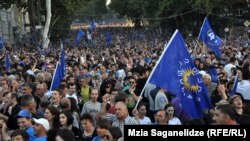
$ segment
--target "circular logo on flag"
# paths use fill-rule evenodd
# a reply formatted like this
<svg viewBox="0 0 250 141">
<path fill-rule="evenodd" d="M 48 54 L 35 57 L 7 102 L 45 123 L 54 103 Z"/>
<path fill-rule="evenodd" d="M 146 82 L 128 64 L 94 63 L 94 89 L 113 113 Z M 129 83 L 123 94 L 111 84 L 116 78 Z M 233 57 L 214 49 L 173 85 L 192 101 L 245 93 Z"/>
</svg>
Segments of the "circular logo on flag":
<svg viewBox="0 0 250 141">
<path fill-rule="evenodd" d="M 187 89 L 189 91 L 194 92 L 198 92 L 199 88 L 198 84 L 196 83 L 192 84 L 194 83 L 190 83 L 190 81 L 191 77 L 195 75 L 192 69 L 186 69 L 188 70 L 184 70 L 183 77 L 183 82 L 185 89 Z"/>
</svg>

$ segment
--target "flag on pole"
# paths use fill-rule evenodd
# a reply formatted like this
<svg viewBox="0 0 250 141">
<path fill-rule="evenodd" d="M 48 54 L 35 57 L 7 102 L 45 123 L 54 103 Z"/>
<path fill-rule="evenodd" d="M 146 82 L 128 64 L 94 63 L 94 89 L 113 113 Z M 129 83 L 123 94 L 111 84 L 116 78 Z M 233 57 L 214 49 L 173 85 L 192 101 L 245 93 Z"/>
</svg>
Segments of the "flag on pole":
<svg viewBox="0 0 250 141">
<path fill-rule="evenodd" d="M 0 35 L 0 49 L 1 51 L 4 47 L 4 44 L 3 39 Z"/>
<path fill-rule="evenodd" d="M 230 96 L 231 96 L 235 95 L 238 83 L 239 79 L 238 75 L 236 75 L 234 82 L 233 88 L 232 88 Z"/>
<path fill-rule="evenodd" d="M 9 71 L 10 67 L 10 62 L 8 53 L 6 51 L 5 56 L 5 70 L 8 71 Z"/>
<path fill-rule="evenodd" d="M 198 38 L 198 40 L 204 42 L 207 46 L 209 48 L 214 52 L 217 58 L 220 58 L 221 56 L 220 47 L 221 49 L 222 43 L 222 39 L 217 36 L 212 29 L 209 22 L 208 18 L 206 17 L 204 20 L 203 24 L 200 31 Z"/>
<path fill-rule="evenodd" d="M 184 110 L 194 118 L 202 118 L 204 110 L 212 108 L 211 102 L 208 96 L 208 92 L 206 87 L 203 83 L 201 76 L 198 70 L 195 66 L 192 61 L 189 53 L 187 49 L 183 38 L 180 32 L 177 29 L 169 42 L 166 47 L 156 65 L 149 78 L 149 83 L 154 84 L 159 87 L 165 89 L 171 93 L 172 93 L 179 97 L 181 101 L 181 105 Z"/>
<path fill-rule="evenodd" d="M 92 32 L 92 30 L 96 29 L 97 25 L 97 23 L 96 22 L 92 22 L 89 24 L 89 28 Z"/>
<path fill-rule="evenodd" d="M 106 34 L 106 45 L 108 45 L 112 43 L 112 39 L 111 34 L 112 33 L 108 32 Z"/>
<path fill-rule="evenodd" d="M 52 91 L 56 89 L 60 86 L 61 80 L 63 79 L 61 69 L 61 67 L 58 61 L 57 63 L 55 71 L 54 69 L 54 74 L 52 80 L 50 88 L 50 91 Z"/>
<path fill-rule="evenodd" d="M 79 30 L 76 37 L 75 42 L 78 47 L 81 41 L 83 36 L 85 36 L 84 30 L 83 32 L 80 28 Z"/>
</svg>

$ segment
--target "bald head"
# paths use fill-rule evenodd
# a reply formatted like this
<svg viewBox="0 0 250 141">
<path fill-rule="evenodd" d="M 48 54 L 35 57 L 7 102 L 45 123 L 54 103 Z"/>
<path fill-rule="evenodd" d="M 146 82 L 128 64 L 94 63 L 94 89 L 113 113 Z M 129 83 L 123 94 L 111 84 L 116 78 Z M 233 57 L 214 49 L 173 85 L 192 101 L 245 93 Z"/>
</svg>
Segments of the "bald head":
<svg viewBox="0 0 250 141">
<path fill-rule="evenodd" d="M 62 110 L 66 110 L 64 109 L 70 110 L 71 104 L 69 99 L 67 98 L 62 98 L 60 101 L 60 106 Z"/>
<path fill-rule="evenodd" d="M 116 117 L 120 120 L 124 120 L 128 115 L 128 111 L 127 106 L 125 102 L 120 101 L 116 103 L 115 106 L 115 111 Z"/>
</svg>

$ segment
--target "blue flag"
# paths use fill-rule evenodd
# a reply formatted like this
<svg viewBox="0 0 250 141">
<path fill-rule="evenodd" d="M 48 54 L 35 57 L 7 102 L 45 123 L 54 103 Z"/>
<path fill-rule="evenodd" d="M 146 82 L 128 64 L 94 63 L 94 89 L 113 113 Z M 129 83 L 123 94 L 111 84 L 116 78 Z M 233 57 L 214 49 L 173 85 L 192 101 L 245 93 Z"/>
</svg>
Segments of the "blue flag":
<svg viewBox="0 0 250 141">
<path fill-rule="evenodd" d="M 96 29 L 97 25 L 97 23 L 96 22 L 92 22 L 89 24 L 89 28 L 92 32 L 92 30 Z"/>
<path fill-rule="evenodd" d="M 61 67 L 59 63 L 57 63 L 56 70 L 55 68 L 53 78 L 51 84 L 50 91 L 52 91 L 56 89 L 60 86 L 61 80 L 63 79 L 61 69 Z"/>
<path fill-rule="evenodd" d="M 220 48 L 222 44 L 222 40 L 215 34 L 210 25 L 207 16 L 204 20 L 203 24 L 200 31 L 198 38 L 198 40 L 204 42 L 207 46 L 209 48 L 214 52 L 217 58 L 220 58 L 221 56 Z"/>
<path fill-rule="evenodd" d="M 85 36 L 84 30 L 83 32 L 80 28 L 79 30 L 76 37 L 75 42 L 78 47 L 80 43 L 80 41 L 81 41 L 83 36 Z"/>
<path fill-rule="evenodd" d="M 112 43 L 112 38 L 110 32 L 107 32 L 106 35 L 106 44 L 108 45 Z"/>
<path fill-rule="evenodd" d="M 61 70 L 62 74 L 62 78 L 64 78 L 66 74 L 66 70 L 65 57 L 65 53 L 63 45 L 63 43 L 61 43 L 61 50 L 60 63 L 61 68 L 62 72 Z"/>
<path fill-rule="evenodd" d="M 230 96 L 231 96 L 235 95 L 238 83 L 239 79 L 238 75 L 236 75 L 234 82 L 233 88 L 232 88 Z"/>
<path fill-rule="evenodd" d="M 189 53 L 186 48 L 184 40 L 181 34 L 177 29 L 162 54 L 156 66 L 153 71 L 149 80 L 149 83 L 154 84 L 159 87 L 165 89 L 170 92 L 174 94 L 180 98 L 182 107 L 184 111 L 185 111 L 189 114 L 194 118 L 199 118 L 203 117 L 203 110 L 212 108 L 211 102 L 209 98 L 207 89 L 203 83 L 201 76 L 198 70 L 195 66 L 192 61 Z"/>
<path fill-rule="evenodd" d="M 207 69 L 208 73 L 208 75 L 209 73 L 211 77 L 211 81 L 217 83 L 218 83 L 218 76 L 217 69 L 215 68 L 209 68 Z"/>
<path fill-rule="evenodd" d="M 4 47 L 4 44 L 3 39 L 0 35 L 0 49 L 1 51 Z"/>
<path fill-rule="evenodd" d="M 5 70 L 8 71 L 9 71 L 10 67 L 10 62 L 8 53 L 6 51 L 5 56 Z"/>
</svg>

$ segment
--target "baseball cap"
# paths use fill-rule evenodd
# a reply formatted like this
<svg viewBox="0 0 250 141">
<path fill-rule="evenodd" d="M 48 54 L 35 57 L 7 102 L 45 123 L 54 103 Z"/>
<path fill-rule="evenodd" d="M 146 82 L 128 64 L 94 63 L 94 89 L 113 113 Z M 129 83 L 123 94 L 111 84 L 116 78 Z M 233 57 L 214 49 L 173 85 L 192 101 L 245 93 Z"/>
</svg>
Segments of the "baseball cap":
<svg viewBox="0 0 250 141">
<path fill-rule="evenodd" d="M 30 118 L 32 117 L 32 115 L 28 110 L 24 109 L 20 111 L 19 112 L 16 117 L 19 118 L 23 117 Z"/>
<path fill-rule="evenodd" d="M 37 119 L 33 118 L 34 122 L 43 126 L 46 131 L 48 131 L 50 128 L 48 120 L 44 118 L 41 118 Z"/>
</svg>

